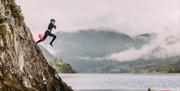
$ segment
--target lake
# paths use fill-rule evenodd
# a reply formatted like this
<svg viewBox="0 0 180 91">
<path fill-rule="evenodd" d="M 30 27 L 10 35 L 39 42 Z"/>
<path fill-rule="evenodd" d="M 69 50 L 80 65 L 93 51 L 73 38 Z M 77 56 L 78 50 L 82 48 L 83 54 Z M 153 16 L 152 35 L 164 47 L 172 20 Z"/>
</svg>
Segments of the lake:
<svg viewBox="0 0 180 91">
<path fill-rule="evenodd" d="M 152 90 L 153 91 L 180 91 L 180 74 L 60 74 L 60 75 L 65 82 L 69 85 L 76 91 L 148 91 L 146 90 L 150 87 Z"/>
</svg>

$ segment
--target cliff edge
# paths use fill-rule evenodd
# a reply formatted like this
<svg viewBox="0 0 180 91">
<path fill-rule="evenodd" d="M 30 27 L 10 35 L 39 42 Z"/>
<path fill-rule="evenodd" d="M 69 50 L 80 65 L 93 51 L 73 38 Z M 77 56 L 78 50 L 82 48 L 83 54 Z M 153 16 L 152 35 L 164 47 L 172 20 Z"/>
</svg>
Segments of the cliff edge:
<svg viewBox="0 0 180 91">
<path fill-rule="evenodd" d="M 0 0 L 0 91 L 72 91 L 72 89 L 64 83 L 53 68 L 49 66 L 46 59 L 44 57 L 40 48 L 36 45 L 29 28 L 28 28 L 24 22 L 24 18 L 18 5 L 16 5 L 15 0 Z"/>
</svg>

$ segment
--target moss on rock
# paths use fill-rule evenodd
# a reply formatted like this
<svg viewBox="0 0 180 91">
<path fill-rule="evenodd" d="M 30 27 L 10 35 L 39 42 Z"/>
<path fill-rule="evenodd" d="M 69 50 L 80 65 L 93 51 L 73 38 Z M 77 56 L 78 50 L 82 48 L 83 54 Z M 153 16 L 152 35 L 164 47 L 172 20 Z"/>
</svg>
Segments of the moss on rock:
<svg viewBox="0 0 180 91">
<path fill-rule="evenodd" d="M 10 31 L 8 31 L 6 25 L 0 25 L 0 35 L 4 38 L 8 37 L 6 36 L 9 35 L 10 35 Z"/>
<path fill-rule="evenodd" d="M 0 24 L 1 24 L 7 21 L 8 19 L 6 16 L 0 15 Z"/>
<path fill-rule="evenodd" d="M 19 21 L 23 21 L 24 19 L 24 17 L 21 12 L 22 12 L 19 6 L 18 6 L 14 3 L 9 3 L 8 6 L 10 7 L 12 14 L 13 17 L 18 19 Z"/>
</svg>

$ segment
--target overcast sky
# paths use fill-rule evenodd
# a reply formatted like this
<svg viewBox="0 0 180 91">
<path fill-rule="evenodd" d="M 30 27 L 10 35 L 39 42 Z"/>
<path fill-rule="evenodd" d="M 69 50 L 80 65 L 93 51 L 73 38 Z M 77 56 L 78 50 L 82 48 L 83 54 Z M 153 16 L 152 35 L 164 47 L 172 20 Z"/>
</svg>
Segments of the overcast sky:
<svg viewBox="0 0 180 91">
<path fill-rule="evenodd" d="M 148 32 L 154 32 L 167 30 L 167 29 L 173 32 L 179 32 L 178 28 L 179 28 L 178 24 L 180 24 L 179 22 L 180 18 L 179 17 L 180 13 L 179 0 L 17 0 L 17 3 L 21 6 L 23 13 L 24 14 L 26 23 L 30 28 L 36 40 L 37 38 L 38 33 L 43 33 L 47 28 L 48 23 L 50 18 L 55 18 L 57 21 L 57 25 L 58 29 L 55 31 L 63 31 L 67 32 L 78 31 L 79 29 L 96 28 L 102 28 L 100 27 L 107 28 L 105 27 L 115 29 L 120 32 L 123 32 L 129 34 L 136 34 Z"/>
</svg>

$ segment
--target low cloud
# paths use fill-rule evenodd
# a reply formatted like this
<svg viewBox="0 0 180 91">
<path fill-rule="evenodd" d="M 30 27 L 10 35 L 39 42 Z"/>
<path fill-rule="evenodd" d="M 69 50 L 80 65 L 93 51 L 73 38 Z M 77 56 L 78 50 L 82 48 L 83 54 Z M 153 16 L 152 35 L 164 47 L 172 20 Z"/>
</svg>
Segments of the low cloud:
<svg viewBox="0 0 180 91">
<path fill-rule="evenodd" d="M 133 48 L 127 49 L 129 50 L 122 51 L 118 53 L 114 53 L 106 57 L 108 59 L 120 61 L 130 61 L 135 60 L 141 58 L 145 59 L 158 58 L 162 58 L 164 59 L 170 57 L 180 56 L 180 31 L 174 32 L 169 31 L 167 30 L 168 31 L 163 31 L 159 32 L 155 38 L 148 44 L 144 45 L 143 47 L 139 49 Z"/>
<path fill-rule="evenodd" d="M 113 60 L 121 62 L 124 61 L 131 61 L 139 59 L 143 59 L 148 60 L 153 58 L 157 58 L 166 59 L 166 58 L 180 56 L 180 33 L 179 28 L 178 26 L 176 32 L 172 32 L 171 28 L 163 31 L 159 31 L 157 32 L 155 37 L 147 44 L 143 45 L 142 47 L 138 49 L 134 47 L 128 49 L 123 51 L 121 51 L 117 53 L 113 53 L 103 57 L 88 57 L 90 56 L 82 57 L 77 57 L 77 59 L 84 60 L 102 61 L 107 60 Z M 174 28 L 175 30 L 175 27 Z"/>
<path fill-rule="evenodd" d="M 81 56 L 77 57 L 74 59 L 83 60 L 90 61 L 88 60 L 99 61 L 106 60 L 106 58 L 104 57 L 96 57 L 84 56 Z"/>
</svg>

